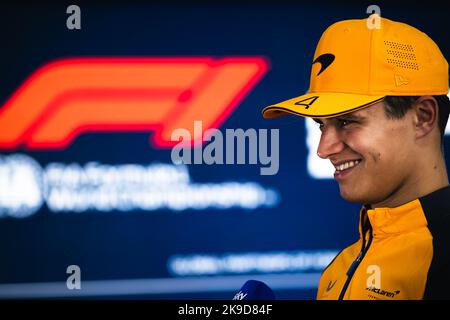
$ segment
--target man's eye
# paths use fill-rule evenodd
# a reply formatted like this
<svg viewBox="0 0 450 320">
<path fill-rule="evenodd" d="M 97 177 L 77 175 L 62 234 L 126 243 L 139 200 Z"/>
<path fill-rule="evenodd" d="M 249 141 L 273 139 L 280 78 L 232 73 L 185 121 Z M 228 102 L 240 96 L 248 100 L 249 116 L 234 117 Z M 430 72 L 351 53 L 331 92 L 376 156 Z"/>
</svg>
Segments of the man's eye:
<svg viewBox="0 0 450 320">
<path fill-rule="evenodd" d="M 322 132 L 324 125 L 323 123 L 316 122 L 317 127 L 318 125 L 319 130 L 321 130 Z"/>
<path fill-rule="evenodd" d="M 354 122 L 354 121 L 347 119 L 338 119 L 339 126 L 342 127 L 347 126 L 349 124 Z"/>
</svg>

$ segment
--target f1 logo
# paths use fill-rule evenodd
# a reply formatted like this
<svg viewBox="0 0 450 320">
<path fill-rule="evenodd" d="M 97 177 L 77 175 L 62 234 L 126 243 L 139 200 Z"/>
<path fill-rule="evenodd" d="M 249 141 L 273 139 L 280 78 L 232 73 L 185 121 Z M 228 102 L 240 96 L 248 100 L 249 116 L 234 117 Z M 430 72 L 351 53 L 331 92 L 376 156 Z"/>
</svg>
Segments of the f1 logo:
<svg viewBox="0 0 450 320">
<path fill-rule="evenodd" d="M 194 144 L 202 140 L 194 135 L 193 124 L 196 120 L 202 121 L 205 129 L 219 127 L 268 70 L 268 62 L 263 57 L 232 57 L 215 60 L 209 57 L 198 58 L 85 58 L 65 59 L 52 62 L 35 71 L 6 102 L 0 109 L 0 149 L 15 149 L 23 145 L 30 149 L 59 149 L 67 147 L 77 136 L 85 132 L 106 131 L 154 131 L 153 144 L 160 147 L 169 147 L 175 144 L 171 139 L 171 132 L 178 128 L 184 128 L 190 131 Z"/>
</svg>

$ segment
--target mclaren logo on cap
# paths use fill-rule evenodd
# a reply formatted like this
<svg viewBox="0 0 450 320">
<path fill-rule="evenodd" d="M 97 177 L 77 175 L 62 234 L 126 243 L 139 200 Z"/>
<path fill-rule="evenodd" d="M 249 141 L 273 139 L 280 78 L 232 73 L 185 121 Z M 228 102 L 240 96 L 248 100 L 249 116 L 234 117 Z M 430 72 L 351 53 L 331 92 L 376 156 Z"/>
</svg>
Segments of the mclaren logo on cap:
<svg viewBox="0 0 450 320">
<path fill-rule="evenodd" d="M 321 64 L 321 68 L 317 75 L 317 76 L 321 74 L 335 59 L 335 57 L 334 55 L 329 53 L 325 53 L 317 57 L 313 62 L 313 64 L 314 64 L 318 62 Z"/>
</svg>

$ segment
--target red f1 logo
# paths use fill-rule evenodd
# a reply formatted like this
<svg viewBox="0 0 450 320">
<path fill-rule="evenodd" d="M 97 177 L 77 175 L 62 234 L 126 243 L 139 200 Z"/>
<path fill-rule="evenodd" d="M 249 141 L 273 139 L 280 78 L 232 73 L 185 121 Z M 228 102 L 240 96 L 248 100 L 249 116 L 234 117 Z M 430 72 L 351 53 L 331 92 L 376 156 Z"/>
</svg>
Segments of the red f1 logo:
<svg viewBox="0 0 450 320">
<path fill-rule="evenodd" d="M 204 129 L 219 127 L 239 103 L 265 74 L 268 68 L 268 62 L 262 57 L 239 57 L 216 59 L 206 58 L 89 58 L 65 59 L 52 62 L 35 71 L 5 103 L 0 109 L 0 149 L 15 149 L 24 144 L 28 149 L 60 149 L 68 146 L 80 133 L 100 131 L 154 131 L 153 144 L 160 147 L 175 145 L 171 140 L 171 132 L 178 128 L 184 128 L 190 131 L 195 144 L 202 138 L 193 136 L 193 123 L 197 120 L 202 121 Z"/>
</svg>

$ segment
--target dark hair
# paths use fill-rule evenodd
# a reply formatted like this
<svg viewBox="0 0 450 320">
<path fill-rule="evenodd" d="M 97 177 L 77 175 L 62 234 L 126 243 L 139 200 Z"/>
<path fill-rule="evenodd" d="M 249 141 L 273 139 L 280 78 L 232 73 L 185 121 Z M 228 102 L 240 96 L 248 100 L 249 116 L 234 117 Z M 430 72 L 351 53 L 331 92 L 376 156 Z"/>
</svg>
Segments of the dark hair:
<svg viewBox="0 0 450 320">
<path fill-rule="evenodd" d="M 416 101 L 421 96 L 386 96 L 384 99 L 384 108 L 386 116 L 391 119 L 399 119 L 403 117 L 412 107 Z M 450 110 L 450 101 L 448 95 L 434 95 L 433 97 L 435 98 L 438 104 L 438 123 L 441 136 L 441 146 L 443 149 L 443 145 L 445 130 L 449 116 Z"/>
</svg>

